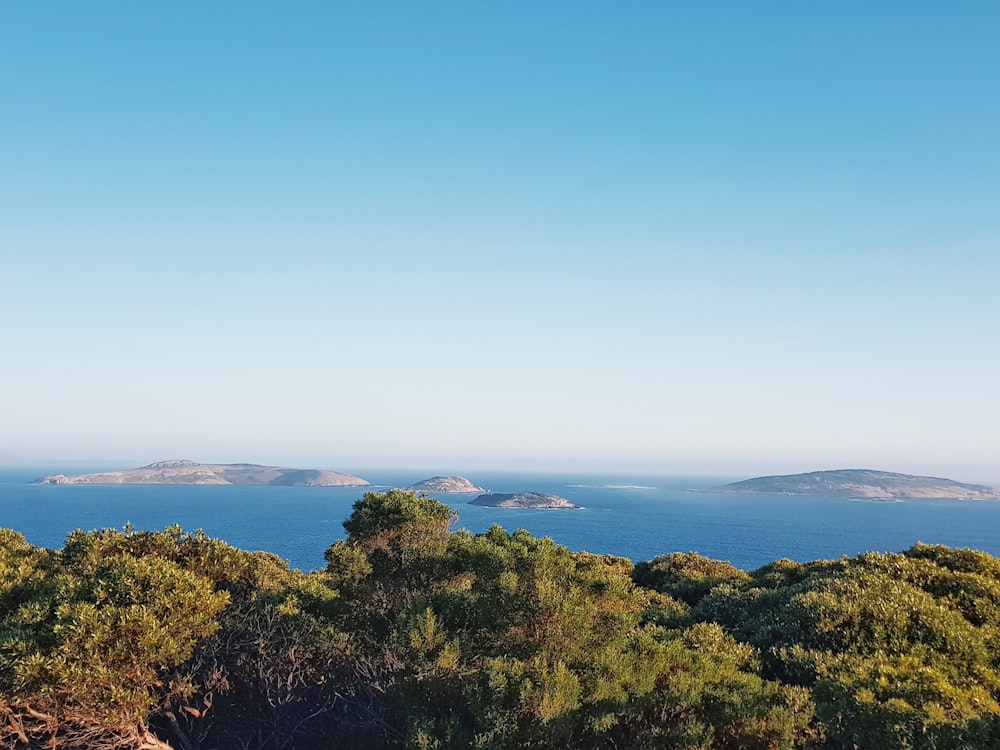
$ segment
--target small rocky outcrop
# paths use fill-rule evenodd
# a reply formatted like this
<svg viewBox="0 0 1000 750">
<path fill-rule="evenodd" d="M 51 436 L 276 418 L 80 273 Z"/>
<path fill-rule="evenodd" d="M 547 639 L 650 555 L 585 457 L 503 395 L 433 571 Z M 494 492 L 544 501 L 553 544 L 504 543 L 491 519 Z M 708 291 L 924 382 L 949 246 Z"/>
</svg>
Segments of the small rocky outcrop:
<svg viewBox="0 0 1000 750">
<path fill-rule="evenodd" d="M 485 490 L 472 484 L 467 478 L 459 476 L 434 476 L 411 485 L 408 489 L 413 491 L 440 494 L 483 493 Z"/>
<path fill-rule="evenodd" d="M 517 493 L 493 493 L 481 494 L 469 503 L 474 505 L 507 508 L 536 509 L 574 509 L 578 507 L 566 499 L 558 496 L 536 492 L 521 492 Z"/>
<path fill-rule="evenodd" d="M 107 485 L 121 484 L 138 485 L 233 485 L 308 486 L 367 486 L 370 482 L 352 475 L 326 470 L 308 470 L 250 464 L 204 464 L 187 460 L 171 460 L 154 463 L 137 469 L 70 476 L 60 474 L 43 477 L 34 482 L 41 484 L 84 484 Z"/>
</svg>

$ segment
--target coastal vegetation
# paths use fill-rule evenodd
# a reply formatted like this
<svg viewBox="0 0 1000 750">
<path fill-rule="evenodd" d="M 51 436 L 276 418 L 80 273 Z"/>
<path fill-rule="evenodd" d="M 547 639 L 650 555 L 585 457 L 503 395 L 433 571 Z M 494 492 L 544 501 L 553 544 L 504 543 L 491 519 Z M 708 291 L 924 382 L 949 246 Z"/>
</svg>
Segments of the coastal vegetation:
<svg viewBox="0 0 1000 750">
<path fill-rule="evenodd" d="M 268 553 L 243 551 L 196 531 L 107 530 L 72 533 L 60 551 L 34 547 L 15 531 L 0 530 L 0 746 L 172 750 L 251 748 L 489 749 L 528 748 L 735 750 L 810 748 L 817 750 L 995 748 L 1000 739 L 1000 560 L 979 552 L 919 544 L 903 552 L 803 563 L 780 560 L 750 572 L 692 553 L 671 553 L 644 562 L 571 551 L 552 540 L 495 526 L 480 535 L 459 529 L 449 506 L 410 491 L 367 492 L 344 524 L 348 538 L 330 544 L 324 569 L 303 573 Z"/>
</svg>

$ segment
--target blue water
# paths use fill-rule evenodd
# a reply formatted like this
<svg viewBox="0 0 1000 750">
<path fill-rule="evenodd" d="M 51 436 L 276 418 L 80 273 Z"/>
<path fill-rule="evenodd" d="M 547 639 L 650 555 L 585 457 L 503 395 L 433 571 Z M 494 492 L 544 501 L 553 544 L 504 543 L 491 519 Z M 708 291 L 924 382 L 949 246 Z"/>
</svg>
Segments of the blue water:
<svg viewBox="0 0 1000 750">
<path fill-rule="evenodd" d="M 459 526 L 480 533 L 496 522 L 511 531 L 522 528 L 577 550 L 625 556 L 637 561 L 674 551 L 694 551 L 750 570 L 782 557 L 800 561 L 854 555 L 868 550 L 901 551 L 919 541 L 980 549 L 1000 557 L 1000 501 L 916 501 L 882 502 L 829 498 L 717 495 L 694 492 L 729 480 L 718 478 L 470 473 L 471 480 L 496 492 L 534 490 L 564 496 L 583 509 L 538 511 L 478 507 L 467 504 L 475 495 L 442 496 L 459 514 Z M 48 470 L 0 470 L 0 525 L 23 533 L 31 544 L 59 548 L 72 529 L 119 528 L 130 522 L 138 529 L 161 529 L 174 523 L 191 530 L 198 528 L 243 549 L 272 551 L 304 571 L 323 567 L 323 553 L 333 541 L 344 538 L 342 523 L 366 488 L 233 487 L 229 486 L 79 486 L 33 485 L 25 483 Z M 365 472 L 365 478 L 385 486 L 404 486 L 424 477 L 411 474 Z"/>
</svg>

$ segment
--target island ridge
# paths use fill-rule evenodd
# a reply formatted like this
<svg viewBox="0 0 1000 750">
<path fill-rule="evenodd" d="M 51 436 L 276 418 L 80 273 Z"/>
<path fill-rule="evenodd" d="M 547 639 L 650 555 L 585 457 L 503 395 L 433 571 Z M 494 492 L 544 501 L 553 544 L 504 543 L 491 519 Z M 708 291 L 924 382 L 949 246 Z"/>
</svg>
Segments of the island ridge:
<svg viewBox="0 0 1000 750">
<path fill-rule="evenodd" d="M 985 485 L 963 484 L 950 479 L 919 476 L 864 469 L 842 469 L 789 475 L 764 476 L 710 488 L 704 492 L 727 494 L 751 494 L 842 497 L 852 497 L 879 500 L 906 499 L 1000 499 L 1000 491 Z"/>
<path fill-rule="evenodd" d="M 244 463 L 234 464 L 205 464 L 187 460 L 167 460 L 130 470 L 94 473 L 75 476 L 68 476 L 60 474 L 43 477 L 34 482 L 41 484 L 85 484 L 108 485 L 128 484 L 203 485 L 259 485 L 282 486 L 369 486 L 369 482 L 356 476 L 328 470 L 300 469 Z"/>
</svg>

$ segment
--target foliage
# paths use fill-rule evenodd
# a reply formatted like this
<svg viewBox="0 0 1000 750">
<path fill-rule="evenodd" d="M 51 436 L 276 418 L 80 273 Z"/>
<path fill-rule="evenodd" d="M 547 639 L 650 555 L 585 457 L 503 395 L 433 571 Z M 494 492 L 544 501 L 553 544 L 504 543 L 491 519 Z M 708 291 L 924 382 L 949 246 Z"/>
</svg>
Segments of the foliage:
<svg viewBox="0 0 1000 750">
<path fill-rule="evenodd" d="M 573 552 L 549 539 L 495 526 L 481 535 L 453 529 L 455 516 L 447 506 L 424 496 L 395 490 L 365 494 L 344 526 L 348 537 L 329 546 L 326 569 L 303 574 L 271 554 L 244 552 L 196 531 L 74 531 L 61 551 L 34 548 L 15 532 L 0 529 L 0 743 L 25 746 L 197 750 L 212 747 L 318 750 L 322 748 L 610 748 L 706 750 L 988 748 L 1000 746 L 1000 561 L 982 553 L 921 545 L 900 553 L 801 564 L 782 559 L 751 573 L 693 553 L 673 553 L 635 564 L 621 558 Z"/>
<path fill-rule="evenodd" d="M 421 748 L 606 747 L 791 747 L 810 721 L 811 709 L 802 693 L 760 678 L 750 652 L 717 629 L 699 627 L 700 637 L 688 639 L 657 624 L 651 613 L 681 609 L 673 599 L 635 585 L 629 560 L 572 552 L 548 539 L 494 527 L 483 534 L 446 531 L 451 514 L 436 501 L 398 492 L 366 494 L 345 526 L 350 536 L 327 550 L 328 574 L 341 593 L 342 629 L 352 634 L 355 658 L 378 667 L 372 673 L 389 709 L 381 716 L 380 741 Z"/>
<path fill-rule="evenodd" d="M 696 553 L 673 553 L 657 557 L 650 561 L 636 564 L 632 577 L 638 585 L 654 589 L 691 605 L 696 604 L 716 586 L 725 583 L 741 584 L 750 580 L 750 575 L 726 562 L 704 557 Z"/>
<path fill-rule="evenodd" d="M 741 584 L 717 586 L 690 611 L 688 620 L 718 622 L 737 638 L 762 650 L 765 675 L 789 683 L 810 687 L 818 713 L 834 747 L 885 748 L 950 748 L 995 747 L 1000 717 L 997 645 L 1000 632 L 1000 568 L 996 559 L 982 553 L 919 544 L 901 555 L 869 553 L 855 558 L 800 564 L 781 560 L 759 569 Z"/>
<path fill-rule="evenodd" d="M 209 582 L 172 561 L 153 555 L 132 556 L 110 546 L 104 548 L 97 536 L 73 535 L 62 555 L 27 549 L 22 537 L 6 535 L 2 552 L 5 598 L 0 629 L 0 661 L 3 677 L 5 731 L 26 743 L 29 737 L 44 737 L 77 746 L 157 744 L 149 731 L 148 719 L 163 694 L 161 677 L 190 657 L 198 641 L 211 635 L 217 626 L 213 618 L 227 604 L 227 594 L 213 591 Z"/>
</svg>

